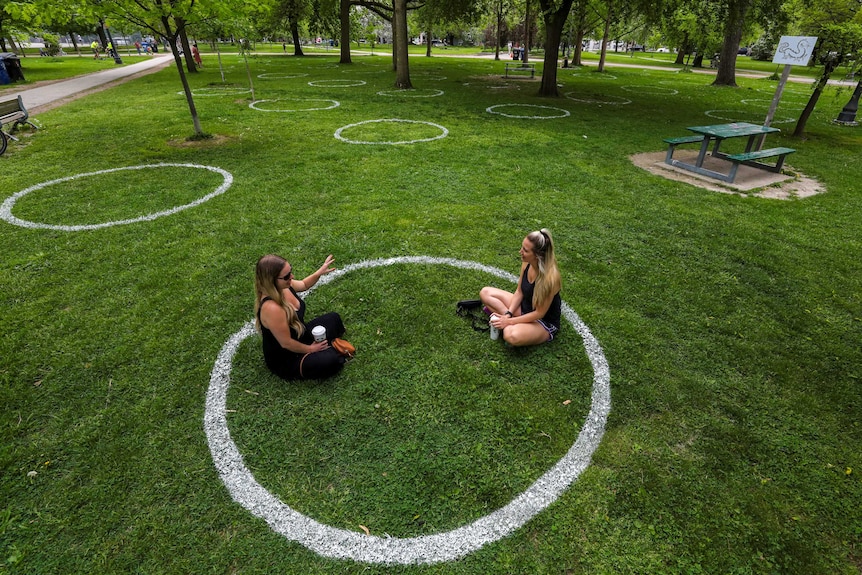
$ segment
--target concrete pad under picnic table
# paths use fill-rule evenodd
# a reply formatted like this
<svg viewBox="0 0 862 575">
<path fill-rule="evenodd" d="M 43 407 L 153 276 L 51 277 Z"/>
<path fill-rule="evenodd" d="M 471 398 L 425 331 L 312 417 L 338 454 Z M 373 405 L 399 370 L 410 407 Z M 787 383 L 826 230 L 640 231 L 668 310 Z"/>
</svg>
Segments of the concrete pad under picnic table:
<svg viewBox="0 0 862 575">
<path fill-rule="evenodd" d="M 740 165 L 734 183 L 726 182 L 670 165 L 665 163 L 666 151 L 638 154 L 630 158 L 635 165 L 656 175 L 714 191 L 729 193 L 746 193 L 758 190 L 754 195 L 784 199 L 794 197 L 807 197 L 824 191 L 819 183 L 812 179 L 796 173 L 785 164 L 784 170 L 792 173 L 776 173 L 745 165 Z M 708 155 L 704 158 L 703 168 L 722 173 L 728 173 L 732 165 L 730 161 Z M 674 158 L 694 165 L 698 154 L 698 150 L 685 150 L 677 148 L 674 153 Z"/>
</svg>

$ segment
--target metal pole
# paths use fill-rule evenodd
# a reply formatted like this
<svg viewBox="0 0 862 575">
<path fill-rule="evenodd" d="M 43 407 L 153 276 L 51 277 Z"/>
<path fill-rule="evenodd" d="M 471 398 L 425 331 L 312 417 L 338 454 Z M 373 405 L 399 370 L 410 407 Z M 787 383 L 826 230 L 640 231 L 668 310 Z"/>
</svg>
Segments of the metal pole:
<svg viewBox="0 0 862 575">
<path fill-rule="evenodd" d="M 781 98 L 782 93 L 789 76 L 792 66 L 788 64 L 785 64 L 780 80 L 763 125 L 767 127 L 770 125 Z M 765 134 L 760 137 L 756 150 L 761 150 L 766 136 Z"/>
</svg>

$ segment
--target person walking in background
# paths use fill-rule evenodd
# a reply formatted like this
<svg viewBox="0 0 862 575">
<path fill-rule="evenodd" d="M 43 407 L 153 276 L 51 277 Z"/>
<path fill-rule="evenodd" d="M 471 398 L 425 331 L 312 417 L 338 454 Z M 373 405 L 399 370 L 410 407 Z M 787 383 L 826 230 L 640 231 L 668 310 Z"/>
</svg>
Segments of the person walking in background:
<svg viewBox="0 0 862 575">
<path fill-rule="evenodd" d="M 193 58 L 195 62 L 198 67 L 202 67 L 202 60 L 196 43 L 194 43 L 191 48 Z"/>
<path fill-rule="evenodd" d="M 91 48 L 93 51 L 94 55 L 94 59 L 99 59 L 99 45 L 98 43 L 95 39 L 91 44 Z"/>
<path fill-rule="evenodd" d="M 560 327 L 561 313 L 561 279 L 554 252 L 554 244 L 550 232 L 545 228 L 530 233 L 523 239 L 520 254 L 522 263 L 517 288 L 514 293 L 490 286 L 482 288 L 480 297 L 487 313 L 493 314 L 489 323 L 502 331 L 504 341 L 513 346 L 529 346 L 551 341 Z"/>
</svg>

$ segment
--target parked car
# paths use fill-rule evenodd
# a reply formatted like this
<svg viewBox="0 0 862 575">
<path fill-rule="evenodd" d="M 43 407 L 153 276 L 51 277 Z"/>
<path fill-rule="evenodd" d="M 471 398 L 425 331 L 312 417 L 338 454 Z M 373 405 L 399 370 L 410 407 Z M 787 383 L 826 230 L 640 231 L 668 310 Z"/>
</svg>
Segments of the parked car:
<svg viewBox="0 0 862 575">
<path fill-rule="evenodd" d="M 740 47 L 738 50 L 738 55 L 742 55 L 749 56 L 752 50 L 748 47 Z"/>
</svg>

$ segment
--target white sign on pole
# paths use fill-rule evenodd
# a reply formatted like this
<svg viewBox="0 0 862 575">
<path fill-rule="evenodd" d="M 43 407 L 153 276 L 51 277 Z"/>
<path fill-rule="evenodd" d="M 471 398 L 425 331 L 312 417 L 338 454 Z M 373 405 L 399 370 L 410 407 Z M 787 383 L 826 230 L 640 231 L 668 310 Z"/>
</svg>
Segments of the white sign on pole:
<svg viewBox="0 0 862 575">
<path fill-rule="evenodd" d="M 782 36 L 772 62 L 776 64 L 795 65 L 807 65 L 812 53 L 818 37 L 792 36 Z"/>
</svg>

